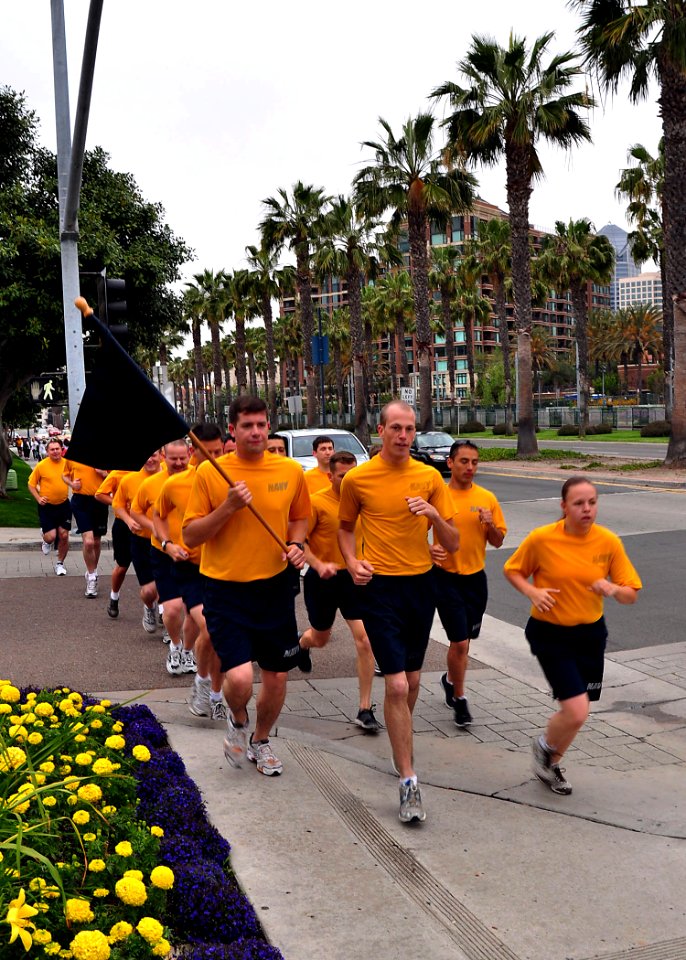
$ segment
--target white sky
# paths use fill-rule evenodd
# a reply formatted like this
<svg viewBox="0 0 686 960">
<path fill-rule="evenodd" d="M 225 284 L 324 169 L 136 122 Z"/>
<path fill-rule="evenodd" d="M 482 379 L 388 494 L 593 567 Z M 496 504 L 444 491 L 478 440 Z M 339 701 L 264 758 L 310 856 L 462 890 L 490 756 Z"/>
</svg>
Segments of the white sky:
<svg viewBox="0 0 686 960">
<path fill-rule="evenodd" d="M 430 107 L 428 92 L 444 80 L 458 80 L 456 64 L 464 56 L 473 33 L 488 34 L 505 45 L 511 27 L 529 40 L 548 30 L 556 30 L 549 54 L 571 49 L 579 16 L 561 0 L 436 0 L 427 7 L 406 1 L 350 0 L 344 4 L 297 0 L 238 3 L 219 0 L 105 0 L 95 72 L 87 148 L 100 145 L 110 154 L 112 168 L 133 173 L 146 199 L 163 204 L 169 226 L 195 250 L 196 261 L 185 268 L 186 279 L 203 268 L 232 270 L 244 265 L 244 246 L 257 242 L 262 199 L 300 179 L 334 193 L 347 192 L 357 168 L 372 155 L 359 142 L 378 138 L 378 115 L 385 117 L 396 133 L 404 119 Z M 546 179 L 535 187 L 529 218 L 537 227 L 552 228 L 556 219 L 589 217 L 598 228 L 610 221 L 625 227 L 624 206 L 615 200 L 614 189 L 630 145 L 640 141 L 654 154 L 662 131 L 655 96 L 635 107 L 621 94 L 591 115 L 594 142 L 569 154 L 541 149 Z M 0 83 L 26 93 L 28 104 L 41 118 L 41 142 L 55 150 L 50 0 L 0 0 Z M 65 0 L 73 124 L 88 7 L 88 0 Z M 504 167 L 477 172 L 482 197 L 506 209 Z"/>
</svg>

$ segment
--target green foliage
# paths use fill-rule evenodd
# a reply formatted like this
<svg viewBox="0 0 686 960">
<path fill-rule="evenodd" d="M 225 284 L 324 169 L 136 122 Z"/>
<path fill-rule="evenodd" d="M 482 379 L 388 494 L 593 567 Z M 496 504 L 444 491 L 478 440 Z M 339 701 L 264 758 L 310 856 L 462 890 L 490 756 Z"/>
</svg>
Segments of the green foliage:
<svg viewBox="0 0 686 960">
<path fill-rule="evenodd" d="M 505 383 L 502 353 L 498 351 L 488 357 L 480 356 L 475 363 L 477 379 L 475 394 L 481 401 L 484 406 L 503 406 L 505 401 Z"/>
<path fill-rule="evenodd" d="M 35 528 L 39 527 L 36 502 L 27 489 L 27 482 L 31 469 L 27 463 L 18 457 L 13 457 L 11 467 L 17 472 L 17 491 L 8 491 L 5 497 L 0 497 L 0 527 L 12 527 Z"/>
<path fill-rule="evenodd" d="M 643 426 L 640 431 L 641 437 L 671 437 L 671 424 L 667 421 L 662 421 L 654 421 Z"/>
<path fill-rule="evenodd" d="M 628 472 L 658 468 L 663 466 L 663 460 L 652 460 L 650 461 L 634 461 L 610 467 L 610 470 L 618 472 Z"/>
<path fill-rule="evenodd" d="M 506 424 L 503 422 L 495 424 L 492 428 L 492 432 L 494 436 L 505 435 L 506 433 Z M 517 431 L 516 425 L 513 428 L 515 435 Z"/>
<path fill-rule="evenodd" d="M 605 435 L 613 433 L 613 426 L 608 423 L 601 422 L 601 423 L 589 425 L 586 430 L 586 435 Z"/>
<path fill-rule="evenodd" d="M 567 424 L 560 427 L 557 431 L 557 436 L 579 436 L 579 427 L 569 424 Z"/>
<path fill-rule="evenodd" d="M 476 420 L 468 420 L 462 427 L 464 433 L 480 433 L 485 432 L 485 427 L 480 421 Z"/>
</svg>

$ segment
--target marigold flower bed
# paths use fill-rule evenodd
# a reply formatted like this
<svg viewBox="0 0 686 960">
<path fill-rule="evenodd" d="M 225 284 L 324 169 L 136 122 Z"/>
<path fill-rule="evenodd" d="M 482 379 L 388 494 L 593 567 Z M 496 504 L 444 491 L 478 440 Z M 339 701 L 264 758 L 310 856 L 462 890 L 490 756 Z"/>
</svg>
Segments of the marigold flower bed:
<svg viewBox="0 0 686 960">
<path fill-rule="evenodd" d="M 92 699 L 66 688 L 21 690 L 6 680 L 0 680 L 0 956 L 69 957 L 75 960 L 135 960 L 152 957 L 182 957 L 186 960 L 283 960 L 280 951 L 265 942 L 258 918 L 230 871 L 228 843 L 208 821 L 200 792 L 186 773 L 182 759 L 170 749 L 165 731 L 145 705 L 113 706 L 109 701 Z"/>
</svg>

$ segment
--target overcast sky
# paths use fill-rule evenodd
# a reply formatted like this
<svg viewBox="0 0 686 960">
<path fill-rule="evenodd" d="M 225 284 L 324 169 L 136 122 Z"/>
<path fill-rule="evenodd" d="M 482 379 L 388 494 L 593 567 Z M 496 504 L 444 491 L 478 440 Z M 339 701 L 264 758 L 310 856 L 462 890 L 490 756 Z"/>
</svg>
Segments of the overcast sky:
<svg viewBox="0 0 686 960">
<path fill-rule="evenodd" d="M 110 154 L 112 168 L 133 173 L 146 199 L 163 204 L 169 226 L 195 250 L 196 260 L 184 268 L 186 278 L 203 269 L 233 269 L 244 266 L 244 246 L 257 242 L 262 199 L 300 179 L 334 193 L 347 192 L 355 172 L 371 155 L 359 142 L 378 138 L 380 114 L 398 131 L 404 119 L 430 107 L 429 90 L 446 80 L 458 80 L 457 66 L 475 33 L 486 34 L 505 45 L 511 28 L 529 40 L 552 29 L 551 55 L 572 48 L 579 17 L 561 0 L 435 0 L 429 5 L 371 0 L 328 3 L 300 0 L 231 3 L 218 0 L 105 0 L 95 73 L 87 147 L 101 146 Z M 531 203 L 530 222 L 551 229 L 557 219 L 589 217 L 598 228 L 610 221 L 625 227 L 624 209 L 613 193 L 630 144 L 641 142 L 654 154 L 661 132 L 655 93 L 636 107 L 619 94 L 590 115 L 594 142 L 567 153 L 541 149 L 546 178 L 536 186 Z M 50 0 L 0 0 L 0 83 L 25 92 L 29 106 L 39 114 L 41 142 L 55 150 Z M 88 0 L 65 0 L 73 124 L 88 7 Z M 504 168 L 477 171 L 483 198 L 506 209 Z"/>
</svg>

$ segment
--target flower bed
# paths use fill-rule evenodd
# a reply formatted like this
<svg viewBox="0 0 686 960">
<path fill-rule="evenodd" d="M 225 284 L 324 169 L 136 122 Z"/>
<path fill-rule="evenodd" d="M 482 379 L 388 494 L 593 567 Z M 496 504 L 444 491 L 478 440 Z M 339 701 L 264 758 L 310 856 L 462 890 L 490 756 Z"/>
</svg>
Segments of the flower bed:
<svg viewBox="0 0 686 960">
<path fill-rule="evenodd" d="M 78 960 L 117 960 L 172 956 L 193 960 L 283 960 L 280 951 L 266 943 L 254 910 L 236 883 L 229 866 L 230 846 L 206 819 L 203 800 L 179 756 L 170 749 L 164 729 L 145 705 L 112 707 L 108 700 L 92 700 L 68 689 L 21 691 L 9 682 L 0 679 L 0 955 L 56 956 Z"/>
</svg>

